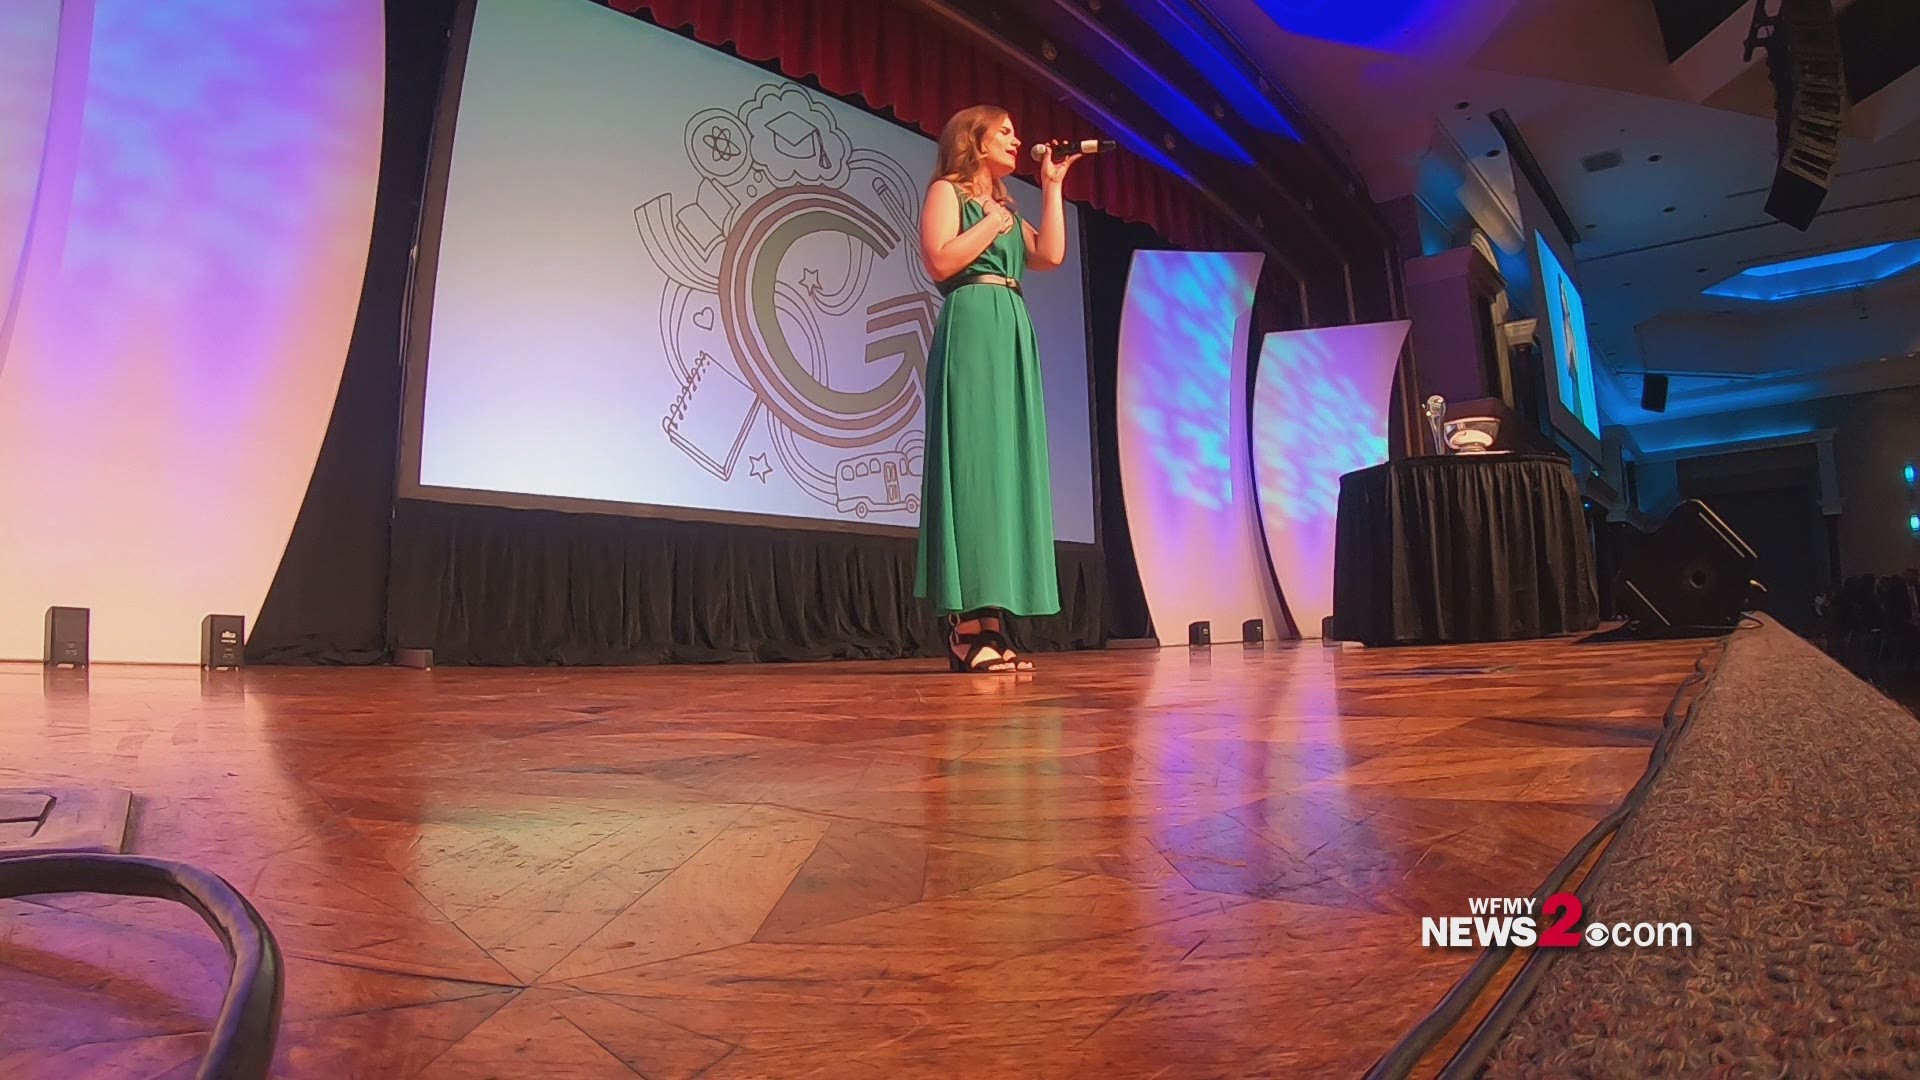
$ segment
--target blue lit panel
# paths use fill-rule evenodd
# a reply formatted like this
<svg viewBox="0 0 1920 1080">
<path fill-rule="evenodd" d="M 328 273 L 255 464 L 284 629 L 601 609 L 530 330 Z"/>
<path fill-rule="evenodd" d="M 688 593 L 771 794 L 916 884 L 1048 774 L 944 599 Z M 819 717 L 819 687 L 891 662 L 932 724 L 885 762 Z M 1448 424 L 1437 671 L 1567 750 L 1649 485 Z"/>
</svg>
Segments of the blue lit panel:
<svg viewBox="0 0 1920 1080">
<path fill-rule="evenodd" d="M 1135 253 L 1123 314 L 1119 390 L 1122 436 L 1135 435 L 1152 459 L 1151 484 L 1139 490 L 1154 511 L 1181 513 L 1186 506 L 1212 512 L 1226 508 L 1233 500 L 1228 446 L 1231 366 L 1240 336 L 1246 334 L 1260 258 L 1204 253 L 1144 251 Z M 1130 489 L 1129 503 L 1139 501 Z"/>
<path fill-rule="evenodd" d="M 1258 0 L 1260 8 L 1280 27 L 1295 34 L 1356 46 L 1377 46 L 1400 37 L 1418 33 L 1448 16 L 1453 4 L 1445 0 Z"/>
<path fill-rule="evenodd" d="M 1193 145 L 1243 165 L 1252 163 L 1252 157 L 1215 118 L 1208 106 L 1197 103 L 1158 71 L 1116 46 L 1108 46 L 1098 58 L 1103 65 L 1122 77 L 1133 91 L 1171 125 L 1172 129 Z"/>
<path fill-rule="evenodd" d="M 1281 134 L 1298 142 L 1300 134 L 1231 56 L 1229 48 L 1204 29 L 1193 25 L 1161 3 L 1144 3 L 1138 12 L 1167 42 L 1175 47 L 1212 85 L 1243 118 L 1264 131 Z"/>
<path fill-rule="evenodd" d="M 1911 533 L 1920 534 L 1920 514 L 1910 514 L 1908 521 L 1908 525 Z"/>
<path fill-rule="evenodd" d="M 1920 263 L 1920 239 L 1874 245 L 1788 261 L 1752 267 L 1702 291 L 1708 296 L 1775 302 L 1863 287 L 1903 274 Z"/>
<path fill-rule="evenodd" d="M 1908 464 L 1904 467 L 1903 474 L 1905 482 L 1909 485 L 1915 484 L 1916 480 L 1916 470 L 1914 464 Z"/>
<path fill-rule="evenodd" d="M 1131 151 L 1152 162 L 1173 175 L 1192 183 L 1193 179 L 1191 173 L 1168 156 L 1155 144 L 1145 138 L 1130 131 L 1114 131 L 1113 136 L 1118 143 Z"/>
<path fill-rule="evenodd" d="M 1141 251 L 1134 254 L 1121 320 L 1117 364 L 1117 443 L 1127 519 L 1145 597 L 1158 635 L 1166 643 L 1184 642 L 1189 623 L 1210 620 L 1215 642 L 1236 640 L 1243 620 L 1263 617 L 1276 632 L 1283 627 L 1260 539 L 1248 449 L 1247 344 L 1255 284 L 1264 259 L 1260 254 Z"/>
<path fill-rule="evenodd" d="M 1244 148 L 1204 109 L 1189 99 L 1177 88 L 1153 71 L 1140 67 L 1130 87 L 1195 145 L 1240 164 L 1252 164 L 1252 159 Z"/>
<path fill-rule="evenodd" d="M 1203 149 L 1241 165 L 1252 165 L 1253 159 L 1244 148 L 1203 110 L 1170 86 L 1142 93 L 1174 126 Z M 1136 83 L 1134 87 L 1137 93 L 1143 90 L 1142 84 Z"/>
<path fill-rule="evenodd" d="M 1411 323 L 1394 322 L 1270 333 L 1264 341 L 1256 376 L 1253 410 L 1253 459 L 1264 537 L 1274 574 L 1302 636 L 1318 638 L 1322 620 L 1332 612 L 1335 529 L 1340 476 L 1387 460 L 1389 411 L 1394 373 Z"/>
<path fill-rule="evenodd" d="M 1771 277 L 1839 267 L 1845 267 L 1871 259 L 1891 249 L 1895 245 L 1886 243 L 1770 264 L 1765 264 L 1753 267 L 1744 272 L 1744 276 L 1755 277 Z"/>
<path fill-rule="evenodd" d="M 1688 451 L 1736 447 L 1740 445 L 1805 435 L 1814 430 L 1811 424 L 1781 424 L 1752 426 L 1736 423 L 1724 425 L 1718 422 L 1727 418 L 1728 414 L 1704 416 L 1688 425 L 1660 425 L 1662 429 L 1680 426 L 1684 429 L 1663 441 L 1655 440 L 1645 431 L 1637 432 L 1637 439 L 1643 454 L 1674 454 Z"/>
</svg>

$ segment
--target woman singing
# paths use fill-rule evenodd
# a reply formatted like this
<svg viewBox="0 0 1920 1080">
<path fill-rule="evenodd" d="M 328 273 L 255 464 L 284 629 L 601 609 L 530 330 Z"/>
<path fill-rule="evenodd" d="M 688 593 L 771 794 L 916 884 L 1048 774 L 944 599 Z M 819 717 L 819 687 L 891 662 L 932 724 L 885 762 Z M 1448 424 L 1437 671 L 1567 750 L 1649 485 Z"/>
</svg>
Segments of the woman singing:
<svg viewBox="0 0 1920 1080">
<path fill-rule="evenodd" d="M 1003 180 L 1013 172 L 1021 146 L 1006 110 L 978 105 L 952 116 L 939 139 L 935 176 L 922 210 L 921 257 L 946 298 L 935 326 L 927 371 L 928 411 L 916 595 L 930 599 L 936 610 L 949 616 L 949 662 L 956 672 L 1031 671 L 1033 663 L 1014 652 L 1000 614 L 1037 615 L 1059 611 L 1045 410 L 1036 340 L 1019 284 L 1025 270 L 1058 268 L 1067 250 L 1061 185 L 1077 154 L 1056 162 L 1048 153 L 1041 165 L 1042 210 L 1038 229 L 1018 216 Z"/>
</svg>

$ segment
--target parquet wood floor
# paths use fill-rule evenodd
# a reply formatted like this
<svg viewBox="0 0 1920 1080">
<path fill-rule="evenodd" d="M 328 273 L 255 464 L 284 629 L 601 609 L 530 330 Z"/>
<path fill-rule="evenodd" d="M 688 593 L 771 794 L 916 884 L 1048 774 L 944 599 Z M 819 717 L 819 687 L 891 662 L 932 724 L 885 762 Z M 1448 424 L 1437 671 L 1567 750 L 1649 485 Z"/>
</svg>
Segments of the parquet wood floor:
<svg viewBox="0 0 1920 1080">
<path fill-rule="evenodd" d="M 923 662 L 617 670 L 400 670 L 96 668 L 88 675 L 0 665 L 0 785 L 115 783 L 136 792 L 133 851 L 199 863 L 227 877 L 260 907 L 290 959 L 278 1071 L 284 1077 L 787 1078 L 1352 1076 L 1363 1070 L 1472 963 L 1471 951 L 1421 948 L 1418 916 L 1463 913 L 1468 895 L 1524 895 L 1639 776 L 1662 714 L 1703 645 L 1549 643 L 1383 652 L 1293 645 L 1050 656 L 1032 677 L 958 678 Z M 0 904 L 0 1071 L 7 1079 L 190 1075 L 224 980 L 225 956 L 191 914 L 157 902 L 62 896 Z"/>
</svg>

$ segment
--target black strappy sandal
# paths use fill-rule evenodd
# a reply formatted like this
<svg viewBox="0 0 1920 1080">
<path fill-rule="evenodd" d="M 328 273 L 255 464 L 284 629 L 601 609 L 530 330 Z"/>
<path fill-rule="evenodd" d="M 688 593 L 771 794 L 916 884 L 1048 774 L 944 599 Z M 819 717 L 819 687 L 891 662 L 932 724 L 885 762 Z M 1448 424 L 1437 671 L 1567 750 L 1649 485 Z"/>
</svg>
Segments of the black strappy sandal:
<svg viewBox="0 0 1920 1080">
<path fill-rule="evenodd" d="M 951 614 L 948 618 L 948 647 L 946 653 L 950 668 L 955 673 L 976 674 L 999 673 L 1012 673 L 1018 670 L 1016 663 L 1003 654 L 990 660 L 982 659 L 981 654 L 990 649 L 999 651 L 1000 647 L 992 638 L 999 636 L 985 633 L 962 635 L 958 633 L 959 616 Z M 964 660 L 955 650 L 960 648 L 967 649 Z"/>
<path fill-rule="evenodd" d="M 983 628 L 977 638 L 999 652 L 1002 658 L 1013 665 L 1012 670 L 1020 672 L 1029 672 L 1035 670 L 1035 664 L 1018 653 L 1011 641 L 1004 631 L 1004 620 L 1000 615 L 979 618 Z"/>
</svg>

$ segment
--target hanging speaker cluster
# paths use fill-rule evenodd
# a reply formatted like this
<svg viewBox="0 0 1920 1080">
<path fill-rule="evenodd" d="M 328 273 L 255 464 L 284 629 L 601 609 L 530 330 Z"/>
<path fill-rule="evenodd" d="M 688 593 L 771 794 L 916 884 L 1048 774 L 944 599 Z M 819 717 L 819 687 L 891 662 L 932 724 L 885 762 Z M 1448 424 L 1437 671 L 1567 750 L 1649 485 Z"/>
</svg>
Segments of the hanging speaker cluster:
<svg viewBox="0 0 1920 1080">
<path fill-rule="evenodd" d="M 1765 210 L 1771 217 L 1805 232 L 1809 228 L 1827 194 L 1837 162 L 1848 100 L 1840 35 L 1831 0 L 1758 0 L 1745 51 L 1749 60 L 1756 48 L 1765 48 L 1767 66 L 1775 91 L 1778 163 Z M 1777 14 L 1768 15 L 1769 5 L 1778 2 Z"/>
</svg>

